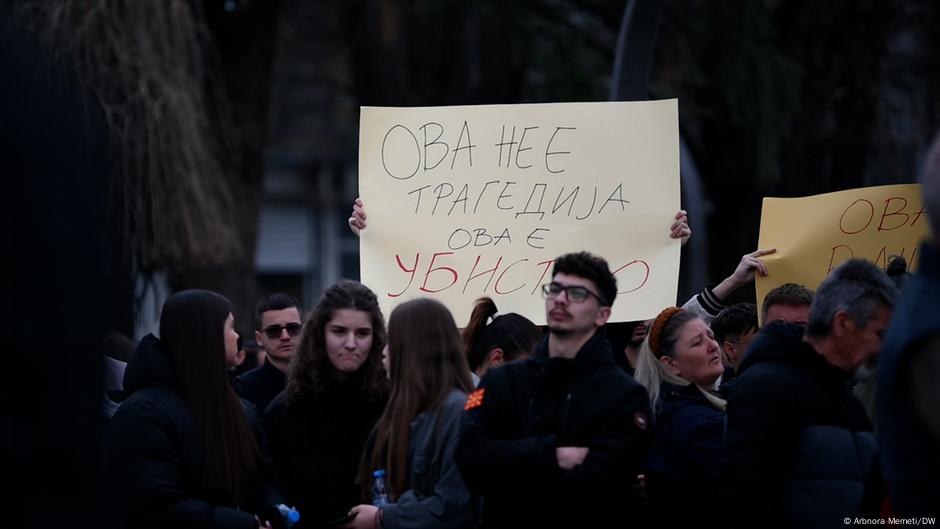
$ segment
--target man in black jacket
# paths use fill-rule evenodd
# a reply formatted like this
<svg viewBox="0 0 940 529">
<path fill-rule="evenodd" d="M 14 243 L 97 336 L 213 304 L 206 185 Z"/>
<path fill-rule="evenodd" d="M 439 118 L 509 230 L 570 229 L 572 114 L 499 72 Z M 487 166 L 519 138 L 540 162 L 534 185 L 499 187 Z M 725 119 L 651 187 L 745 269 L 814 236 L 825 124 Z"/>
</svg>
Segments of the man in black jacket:
<svg viewBox="0 0 940 529">
<path fill-rule="evenodd" d="M 288 366 L 297 349 L 302 328 L 302 309 L 299 301 L 292 296 L 282 293 L 276 293 L 268 296 L 257 304 L 255 312 L 256 329 L 255 336 L 258 345 L 265 350 L 265 361 L 261 366 L 238 377 L 237 389 L 241 397 L 254 405 L 259 416 L 263 416 L 268 404 L 286 387 Z"/>
<path fill-rule="evenodd" d="M 940 406 L 940 387 L 937 383 L 937 375 L 940 371 L 940 319 L 937 308 L 940 297 L 940 135 L 928 153 L 922 185 L 926 214 L 933 235 L 919 248 L 919 269 L 906 286 L 885 341 L 879 364 L 878 409 L 886 478 L 890 493 L 892 511 L 898 516 L 908 518 L 940 515 Z"/>
<path fill-rule="evenodd" d="M 596 331 L 607 321 L 617 292 L 615 279 L 603 259 L 583 252 L 561 256 L 555 261 L 551 283 L 544 285 L 549 336 L 541 342 L 530 359 L 490 370 L 467 401 L 464 430 L 457 448 L 457 462 L 469 490 L 484 494 L 483 527 L 607 527 L 629 524 L 630 511 L 624 503 L 648 450 L 647 420 L 649 405 L 646 391 L 616 366 L 607 339 Z"/>
<path fill-rule="evenodd" d="M 866 379 L 879 349 L 899 292 L 884 272 L 865 260 L 851 260 L 838 267 L 817 290 L 806 328 L 780 320 L 767 325 L 751 345 L 740 367 L 740 374 L 729 391 L 725 462 L 722 469 L 724 490 L 735 505 L 733 524 L 740 527 L 836 527 L 858 515 L 876 515 L 884 490 L 878 462 L 878 444 L 864 408 L 850 389 L 852 380 Z"/>
</svg>

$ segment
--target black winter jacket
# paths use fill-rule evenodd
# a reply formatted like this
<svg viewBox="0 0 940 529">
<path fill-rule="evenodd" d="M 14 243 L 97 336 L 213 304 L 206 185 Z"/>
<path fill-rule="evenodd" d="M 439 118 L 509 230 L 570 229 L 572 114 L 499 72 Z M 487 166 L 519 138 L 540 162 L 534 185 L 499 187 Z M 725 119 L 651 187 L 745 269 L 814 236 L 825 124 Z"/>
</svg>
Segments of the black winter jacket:
<svg viewBox="0 0 940 529">
<path fill-rule="evenodd" d="M 739 527 L 842 527 L 844 518 L 867 514 L 874 518 L 884 491 L 878 460 L 878 444 L 862 404 L 852 393 L 847 372 L 830 364 L 810 345 L 802 340 L 804 328 L 780 321 L 766 326 L 751 345 L 729 394 L 725 457 L 722 469 L 723 490 L 739 507 L 730 511 Z"/>
<path fill-rule="evenodd" d="M 930 431 L 924 418 L 917 411 L 916 397 L 911 389 L 912 370 L 915 361 L 922 361 L 926 354 L 938 354 L 940 335 L 940 249 L 926 243 L 921 249 L 919 271 L 908 284 L 897 306 L 880 355 L 878 369 L 879 381 L 878 398 L 884 466 L 894 513 L 902 517 L 933 516 L 940 515 L 940 437 Z M 938 402 L 927 403 L 935 410 Z"/>
<path fill-rule="evenodd" d="M 237 377 L 237 382 L 234 386 L 241 397 L 255 406 L 258 416 L 263 417 L 269 404 L 279 393 L 285 389 L 287 381 L 286 375 L 266 359 L 262 365 Z"/>
<path fill-rule="evenodd" d="M 287 393 L 283 392 L 272 401 L 264 416 L 264 424 L 282 488 L 302 516 L 295 529 L 326 527 L 330 521 L 341 518 L 352 507 L 360 503 L 360 488 L 356 481 L 365 443 L 384 408 L 384 400 L 373 402 L 365 399 L 360 390 L 362 384 L 357 378 L 344 383 L 333 383 L 319 402 L 303 401 L 289 404 Z"/>
<path fill-rule="evenodd" d="M 725 414 L 709 402 L 701 391 L 694 385 L 680 386 L 662 383 L 653 430 L 653 438 L 645 473 L 653 517 L 657 526 L 681 528 L 723 526 L 723 508 L 719 513 L 717 488 L 723 445 Z"/>
<path fill-rule="evenodd" d="M 214 504 L 200 488 L 203 463 L 203 450 L 193 415 L 176 389 L 171 365 L 159 346 L 158 339 L 149 334 L 140 343 L 125 373 L 124 387 L 129 397 L 123 402 L 110 423 L 109 449 L 106 466 L 105 493 L 102 526 L 120 528 L 171 528 L 256 529 L 257 525 L 253 512 L 259 512 L 263 506 L 281 502 L 283 498 L 263 483 L 252 484 L 243 494 L 248 500 L 242 507 Z M 241 401 L 256 436 L 264 435 L 251 405 Z"/>
<path fill-rule="evenodd" d="M 647 420 L 649 413 L 648 395 L 644 389 L 615 365 L 609 344 L 604 336 L 595 334 L 582 348 L 574 359 L 548 358 L 546 338 L 541 342 L 530 359 L 489 370 L 471 400 L 464 418 L 465 426 L 457 451 L 457 463 L 469 488 L 484 495 L 482 523 L 484 527 L 516 528 L 533 527 L 614 527 L 630 525 L 631 508 L 625 502 L 646 457 L 648 447 Z M 556 448 L 564 446 L 589 447 L 584 463 L 564 472 L 557 464 Z"/>
</svg>

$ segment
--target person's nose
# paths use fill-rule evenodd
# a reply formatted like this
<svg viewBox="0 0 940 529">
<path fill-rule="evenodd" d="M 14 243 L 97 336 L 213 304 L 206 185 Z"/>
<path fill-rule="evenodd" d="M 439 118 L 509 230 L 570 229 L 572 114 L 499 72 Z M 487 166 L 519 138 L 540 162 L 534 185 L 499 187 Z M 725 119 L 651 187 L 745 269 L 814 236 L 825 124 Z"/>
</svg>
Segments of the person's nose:
<svg viewBox="0 0 940 529">
<path fill-rule="evenodd" d="M 345 344 L 344 344 L 346 348 L 351 350 L 356 348 L 356 344 L 355 335 L 352 333 L 348 333 L 346 337 Z"/>
<path fill-rule="evenodd" d="M 282 327 L 279 339 L 283 341 L 292 339 L 286 327 Z"/>
<path fill-rule="evenodd" d="M 710 353 L 713 353 L 718 354 L 720 351 L 717 341 L 713 339 L 709 339 L 709 347 L 708 349 Z"/>
</svg>

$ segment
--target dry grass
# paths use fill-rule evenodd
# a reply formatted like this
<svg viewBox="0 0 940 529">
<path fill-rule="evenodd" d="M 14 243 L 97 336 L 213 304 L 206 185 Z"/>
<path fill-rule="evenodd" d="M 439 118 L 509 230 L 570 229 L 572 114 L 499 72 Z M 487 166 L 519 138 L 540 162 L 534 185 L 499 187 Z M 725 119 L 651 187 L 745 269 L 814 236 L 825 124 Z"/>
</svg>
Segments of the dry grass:
<svg viewBox="0 0 940 529">
<path fill-rule="evenodd" d="M 217 79 L 211 39 L 198 1 L 174 0 L 35 0 L 22 2 L 18 14 L 40 35 L 60 60 L 73 69 L 103 111 L 109 130 L 114 173 L 111 188 L 111 212 L 125 244 L 141 270 L 165 269 L 180 270 L 218 264 L 238 256 L 241 250 L 236 229 L 233 162 L 226 138 L 227 101 Z"/>
</svg>

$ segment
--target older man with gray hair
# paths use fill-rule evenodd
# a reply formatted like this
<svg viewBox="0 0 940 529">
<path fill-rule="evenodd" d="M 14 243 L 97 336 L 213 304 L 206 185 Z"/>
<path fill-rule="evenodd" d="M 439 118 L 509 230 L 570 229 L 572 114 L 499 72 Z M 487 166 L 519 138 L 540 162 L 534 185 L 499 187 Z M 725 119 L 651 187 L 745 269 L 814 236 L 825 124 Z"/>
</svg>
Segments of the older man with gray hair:
<svg viewBox="0 0 940 529">
<path fill-rule="evenodd" d="M 940 386 L 936 383 L 940 370 L 940 250 L 940 134 L 928 152 L 922 184 L 925 207 L 932 231 L 931 238 L 920 248 L 918 272 L 908 283 L 886 338 L 879 369 L 878 409 L 885 471 L 893 513 L 905 517 L 940 516 Z"/>
<path fill-rule="evenodd" d="M 866 261 L 853 259 L 836 268 L 817 290 L 806 327 L 782 321 L 769 322 L 752 343 L 729 396 L 727 410 L 726 453 L 723 468 L 723 490 L 737 507 L 731 510 L 733 525 L 743 527 L 841 527 L 844 519 L 867 514 L 876 517 L 884 492 L 878 456 L 878 443 L 865 410 L 850 388 L 851 381 L 865 379 L 880 349 L 899 291 L 881 269 Z"/>
</svg>

